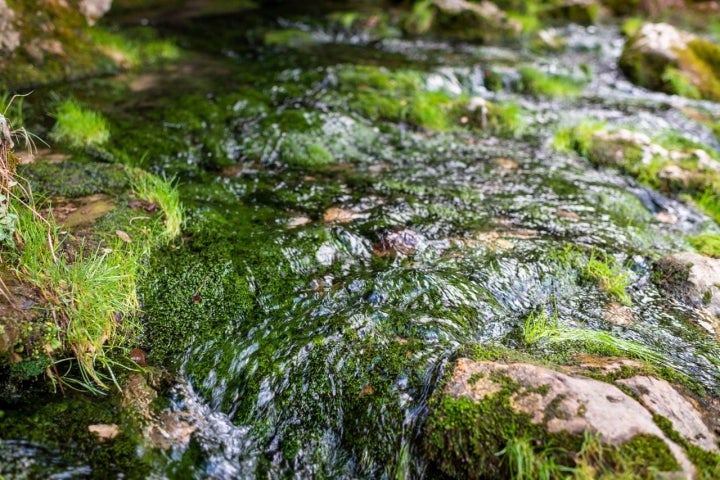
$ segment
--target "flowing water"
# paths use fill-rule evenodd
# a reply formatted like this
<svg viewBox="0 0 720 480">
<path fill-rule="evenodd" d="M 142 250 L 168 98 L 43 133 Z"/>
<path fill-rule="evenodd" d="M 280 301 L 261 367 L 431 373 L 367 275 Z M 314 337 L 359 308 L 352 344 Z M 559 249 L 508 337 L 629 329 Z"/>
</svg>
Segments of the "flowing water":
<svg viewBox="0 0 720 480">
<path fill-rule="evenodd" d="M 541 54 L 522 47 L 491 47 L 352 35 L 300 16 L 274 14 L 260 19 L 241 14 L 185 21 L 166 30 L 195 55 L 166 70 L 113 79 L 90 80 L 71 86 L 72 92 L 102 110 L 115 126 L 109 159 L 122 158 L 177 179 L 189 215 L 184 240 L 154 255 L 141 289 L 148 336 L 143 340 L 152 360 L 164 361 L 178 372 L 162 408 L 182 414 L 196 429 L 189 446 L 154 455 L 139 449 L 138 470 L 157 478 L 435 478 L 422 455 L 422 428 L 429 397 L 457 356 L 500 347 L 549 360 L 568 359 L 563 347 L 524 345 L 521 326 L 530 313 L 546 312 L 563 325 L 604 331 L 661 352 L 664 364 L 718 394 L 720 351 L 714 339 L 692 321 L 697 313 L 671 300 L 651 281 L 652 259 L 688 248 L 683 236 L 718 228 L 694 207 L 653 192 L 616 170 L 597 167 L 581 157 L 553 150 L 552 135 L 559 128 L 590 118 L 655 133 L 670 130 L 717 149 L 712 133 L 682 113 L 686 106 L 718 112 L 718 106 L 645 91 L 627 83 L 614 65 L 623 43 L 617 26 L 559 28 L 569 47 L 562 54 Z M 414 127 L 411 116 L 387 120 L 359 103 L 358 92 L 396 70 L 412 78 L 420 92 L 487 100 L 516 108 L 522 128 L 488 130 L 456 128 L 443 132 Z M 582 276 L 567 258 L 571 251 L 604 252 L 629 272 L 634 322 L 618 325 L 608 318 L 612 297 Z M 1 442 L 0 457 L 8 473 L 42 462 L 49 479 L 92 476 L 83 453 L 53 449 L 36 440 Z M 516 93 L 519 64 L 590 79 L 578 98 L 550 99 Z M 307 34 L 292 46 L 263 46 L 263 29 L 296 29 Z M 656 220 L 660 211 L 670 212 L 678 221 L 669 224 Z M 486 89 L 490 78 L 500 79 L 501 88 Z"/>
</svg>

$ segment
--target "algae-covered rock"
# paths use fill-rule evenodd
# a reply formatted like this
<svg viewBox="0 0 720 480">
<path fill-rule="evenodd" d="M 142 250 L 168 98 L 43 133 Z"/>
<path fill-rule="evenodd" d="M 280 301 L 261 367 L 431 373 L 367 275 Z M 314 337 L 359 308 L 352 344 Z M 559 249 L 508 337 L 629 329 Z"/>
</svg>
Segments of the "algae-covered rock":
<svg viewBox="0 0 720 480">
<path fill-rule="evenodd" d="M 492 2 L 486 1 L 474 3 L 463 0 L 425 0 L 416 4 L 405 26 L 408 33 L 417 34 L 432 33 L 453 38 L 464 40 L 486 42 L 515 38 L 520 34 L 522 27 L 520 23 L 510 18 Z"/>
<path fill-rule="evenodd" d="M 451 379 L 443 390 L 435 395 L 425 430 L 425 443 L 428 457 L 440 471 L 454 478 L 508 478 L 507 463 L 503 463 L 502 456 L 507 454 L 506 446 L 521 437 L 540 450 L 556 447 L 555 460 L 570 467 L 583 455 L 579 453 L 588 432 L 598 438 L 608 451 L 631 451 L 637 465 L 665 472 L 674 471 L 686 478 L 692 478 L 695 469 L 682 448 L 668 437 L 654 421 L 653 414 L 637 401 L 612 384 L 584 377 L 564 374 L 548 368 L 527 364 L 505 364 L 487 361 L 476 362 L 462 357 L 456 363 Z M 695 425 L 698 415 L 692 414 L 693 420 L 684 423 Z M 689 409 L 687 401 L 680 406 Z M 662 414 L 666 409 L 652 411 Z M 670 394 L 662 398 L 676 398 Z"/>
<path fill-rule="evenodd" d="M 648 23 L 642 26 L 636 34 L 627 40 L 619 61 L 619 66 L 632 82 L 649 89 L 691 97 L 720 100 L 720 46 L 693 34 L 679 30 L 671 25 L 663 23 L 657 24 Z"/>
</svg>

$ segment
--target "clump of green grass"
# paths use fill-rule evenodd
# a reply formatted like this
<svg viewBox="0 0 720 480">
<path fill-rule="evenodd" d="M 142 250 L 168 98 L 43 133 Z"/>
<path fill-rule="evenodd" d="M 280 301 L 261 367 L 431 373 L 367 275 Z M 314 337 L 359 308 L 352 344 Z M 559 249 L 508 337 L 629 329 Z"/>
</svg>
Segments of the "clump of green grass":
<svg viewBox="0 0 720 480">
<path fill-rule="evenodd" d="M 62 350 L 71 351 L 80 371 L 83 386 L 92 391 L 97 391 L 96 386 L 107 389 L 107 368 L 104 374 L 98 370 L 97 365 L 109 365 L 111 361 L 106 354 L 107 349 L 117 346 L 118 317 L 126 319 L 123 323 L 125 329 L 133 329 L 130 318 L 138 308 L 135 280 L 138 274 L 139 264 L 136 257 L 126 251 L 119 241 L 111 247 L 96 247 L 88 253 L 81 245 L 71 262 L 67 253 L 63 252 L 58 229 L 51 217 L 47 219 L 40 217 L 35 208 L 19 208 L 18 213 L 19 219 L 18 232 L 19 241 L 18 272 L 20 276 L 36 286 L 53 307 L 52 311 L 56 324 L 60 326 Z M 51 355 L 57 352 L 46 352 Z"/>
<path fill-rule="evenodd" d="M 585 79 L 580 79 L 566 75 L 547 74 L 529 66 L 525 66 L 518 69 L 521 77 L 521 90 L 525 93 L 536 95 L 552 97 L 574 97 L 580 94 L 586 82 Z"/>
<path fill-rule="evenodd" d="M 184 210 L 180 201 L 179 192 L 173 182 L 163 178 L 138 169 L 130 172 L 132 190 L 139 199 L 156 204 L 160 209 L 165 219 L 164 222 L 163 239 L 168 242 L 180 234 L 185 221 L 185 217 Z"/>
<path fill-rule="evenodd" d="M 561 478 L 568 473 L 572 472 L 572 468 L 558 464 L 555 459 L 557 455 L 552 448 L 547 446 L 538 452 L 532 443 L 530 439 L 522 437 L 512 438 L 507 440 L 504 448 L 494 455 L 501 457 L 501 464 L 505 464 L 513 480 L 548 480 L 556 478 Z"/>
<path fill-rule="evenodd" d="M 71 148 L 81 148 L 99 146 L 106 142 L 110 137 L 110 132 L 105 118 L 98 112 L 85 108 L 77 101 L 73 99 L 68 99 L 59 103 L 56 109 L 55 116 L 56 122 L 50 134 L 54 140 L 68 144 Z"/>
<path fill-rule="evenodd" d="M 593 251 L 584 269 L 584 274 L 588 277 L 593 279 L 599 283 L 601 289 L 616 297 L 622 304 L 627 306 L 632 305 L 632 300 L 626 290 L 631 284 L 631 280 L 628 274 L 617 262 L 612 256 L 608 255 L 599 256 Z"/>
<path fill-rule="evenodd" d="M 557 344 L 575 343 L 582 344 L 585 349 L 594 353 L 606 355 L 626 355 L 659 365 L 664 365 L 663 357 L 656 351 L 644 345 L 628 340 L 617 338 L 606 332 L 584 328 L 566 326 L 560 324 L 556 315 L 549 316 L 543 311 L 530 313 L 523 322 L 522 333 L 524 342 L 528 345 L 533 345 L 540 342 L 550 345 Z"/>
<path fill-rule="evenodd" d="M 687 239 L 691 246 L 692 246 L 701 254 L 717 258 L 720 258 L 720 235 L 716 234 L 700 234 L 692 236 Z"/>
<path fill-rule="evenodd" d="M 165 61 L 174 60 L 180 57 L 180 50 L 174 42 L 169 40 L 159 39 L 153 29 L 145 27 L 139 27 L 131 30 L 131 34 L 122 34 L 97 27 L 90 30 L 93 42 L 106 54 L 124 68 L 136 68 L 144 64 L 156 64 Z"/>
</svg>

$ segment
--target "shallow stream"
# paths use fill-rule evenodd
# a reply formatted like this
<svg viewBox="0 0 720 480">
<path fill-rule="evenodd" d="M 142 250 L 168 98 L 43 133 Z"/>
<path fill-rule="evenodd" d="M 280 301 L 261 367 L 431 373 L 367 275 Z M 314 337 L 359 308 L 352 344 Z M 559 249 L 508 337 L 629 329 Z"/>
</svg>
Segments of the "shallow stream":
<svg viewBox="0 0 720 480">
<path fill-rule="evenodd" d="M 525 46 L 491 47 L 351 34 L 297 15 L 274 12 L 258 18 L 242 14 L 182 21 L 161 27 L 192 54 L 162 70 L 77 82 L 64 89 L 106 114 L 114 127 L 105 160 L 129 162 L 177 179 L 188 215 L 184 239 L 154 255 L 141 287 L 147 336 L 141 340 L 151 360 L 177 371 L 163 408 L 178 413 L 196 429 L 188 446 L 159 453 L 137 449 L 137 472 L 106 464 L 108 475 L 159 478 L 436 478 L 422 454 L 422 428 L 428 401 L 454 359 L 469 352 L 505 349 L 548 361 L 567 362 L 572 346 L 527 346 L 522 339 L 523 322 L 530 314 L 547 314 L 561 325 L 605 331 L 660 352 L 664 366 L 687 376 L 712 394 L 720 394 L 720 347 L 693 319 L 694 312 L 671 300 L 651 280 L 651 259 L 688 248 L 684 236 L 718 228 L 693 206 L 648 190 L 626 175 L 552 148 L 553 132 L 591 118 L 654 133 L 672 131 L 713 148 L 719 147 L 711 132 L 682 113 L 687 106 L 718 113 L 718 105 L 648 92 L 628 84 L 615 66 L 623 41 L 617 26 L 564 27 L 556 32 L 569 42 L 563 53 L 539 53 Z M 441 128 L 421 128 L 419 122 L 437 126 L 416 103 L 396 116 L 364 103 L 366 92 L 378 93 L 373 102 L 403 103 L 403 94 L 481 99 L 516 110 L 509 127 L 464 128 L 467 116 Z M 93 476 L 87 449 L 55 448 L 54 440 L 0 441 L 0 461 L 8 475 L 31 472 L 57 479 Z M 612 257 L 630 276 L 632 306 L 622 307 L 601 286 L 582 277 L 568 258 L 574 252 Z M 578 97 L 553 99 L 516 92 L 520 64 L 589 80 Z M 274 46 L 267 32 L 291 28 L 306 34 Z M 633 321 L 613 322 L 612 308 L 621 308 Z M 42 415 L 37 405 L 17 416 Z M 672 215 L 673 223 L 662 222 L 661 211 Z"/>
</svg>

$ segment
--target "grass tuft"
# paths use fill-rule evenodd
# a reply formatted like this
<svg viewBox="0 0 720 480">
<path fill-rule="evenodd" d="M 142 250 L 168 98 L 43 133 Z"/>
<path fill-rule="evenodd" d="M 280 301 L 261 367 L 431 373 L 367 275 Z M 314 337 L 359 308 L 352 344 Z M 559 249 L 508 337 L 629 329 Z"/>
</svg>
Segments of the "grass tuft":
<svg viewBox="0 0 720 480">
<path fill-rule="evenodd" d="M 542 310 L 539 314 L 534 312 L 527 316 L 522 327 L 523 339 L 528 346 L 541 342 L 548 344 L 578 343 L 583 344 L 586 349 L 594 353 L 606 355 L 624 355 L 643 360 L 653 364 L 662 365 L 666 364 L 661 354 L 651 348 L 633 341 L 617 338 L 606 332 L 597 330 L 560 325 L 557 316 L 549 316 Z"/>
<path fill-rule="evenodd" d="M 172 181 L 146 172 L 138 169 L 131 172 L 131 185 L 135 194 L 139 199 L 156 204 L 160 209 L 165 217 L 163 237 L 165 241 L 169 241 L 180 234 L 185 221 L 184 211 L 181 203 L 178 190 Z"/>
<path fill-rule="evenodd" d="M 53 140 L 65 143 L 73 148 L 82 148 L 103 145 L 110 137 L 110 132 L 106 120 L 100 113 L 84 108 L 75 99 L 69 99 L 61 102 L 57 107 L 55 114 L 56 122 L 50 134 Z"/>
</svg>

